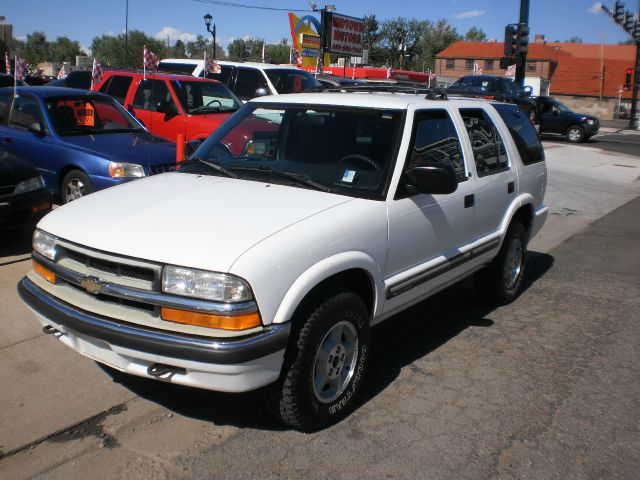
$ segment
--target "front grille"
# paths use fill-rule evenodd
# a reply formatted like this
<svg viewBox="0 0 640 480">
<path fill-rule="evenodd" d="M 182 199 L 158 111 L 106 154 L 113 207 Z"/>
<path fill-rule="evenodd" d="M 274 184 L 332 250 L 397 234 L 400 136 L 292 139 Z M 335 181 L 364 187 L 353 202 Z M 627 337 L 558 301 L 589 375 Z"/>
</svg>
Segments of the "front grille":
<svg viewBox="0 0 640 480">
<path fill-rule="evenodd" d="M 0 196 L 3 195 L 7 195 L 13 193 L 15 188 L 15 185 L 10 185 L 12 186 L 0 186 Z"/>
<path fill-rule="evenodd" d="M 175 171 L 177 166 L 176 163 L 170 163 L 168 164 L 152 165 L 150 168 L 151 175 Z"/>
<path fill-rule="evenodd" d="M 63 250 L 66 257 L 83 265 L 88 268 L 104 272 L 108 274 L 114 275 L 152 282 L 154 281 L 154 270 L 109 261 L 88 256 L 80 252 L 64 248 Z"/>
</svg>

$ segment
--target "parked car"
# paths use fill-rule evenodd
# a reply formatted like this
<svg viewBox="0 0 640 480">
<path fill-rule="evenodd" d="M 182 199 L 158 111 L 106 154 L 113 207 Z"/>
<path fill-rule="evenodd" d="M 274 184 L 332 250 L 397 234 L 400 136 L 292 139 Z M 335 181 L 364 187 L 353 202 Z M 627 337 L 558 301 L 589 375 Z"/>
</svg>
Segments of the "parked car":
<svg viewBox="0 0 640 480">
<path fill-rule="evenodd" d="M 67 74 L 64 78 L 52 80 L 45 85 L 49 86 L 64 87 L 81 89 L 85 90 L 89 90 L 91 87 L 92 71 L 88 70 L 74 70 Z"/>
<path fill-rule="evenodd" d="M 447 96 L 461 95 L 471 97 L 485 98 L 486 99 L 517 104 L 523 111 L 529 115 L 532 121 L 536 122 L 536 103 L 530 96 L 532 92 L 531 87 L 525 86 L 522 90 L 511 78 L 487 75 L 470 75 L 459 78 L 450 86 L 446 90 Z"/>
<path fill-rule="evenodd" d="M 175 168 L 175 145 L 150 133 L 121 106 L 107 95 L 75 89 L 42 86 L 38 87 L 18 87 L 15 100 L 12 87 L 0 89 L 0 138 L 6 150 L 29 161 L 43 178 L 46 188 L 64 203 L 71 201 L 94 191 L 153 174 L 168 168 Z"/>
<path fill-rule="evenodd" d="M 263 389 L 269 410 L 287 424 L 307 431 L 322 428 L 345 416 L 362 390 L 365 372 L 376 354 L 370 346 L 370 328 L 475 272 L 482 299 L 504 305 L 517 297 L 524 273 L 527 242 L 541 229 L 548 212 L 543 200 L 546 184 L 544 152 L 533 125 L 517 106 L 465 99 L 429 101 L 424 95 L 339 93 L 317 93 L 254 98 L 211 135 L 179 170 L 98 193 L 45 216 L 33 238 L 35 268 L 17 285 L 21 297 L 48 332 L 82 354 L 131 374 L 204 389 L 235 392 Z M 226 148 L 227 138 L 239 129 L 253 131 L 249 146 L 238 156 Z M 266 132 L 257 120 L 266 116 L 278 127 Z"/>
<path fill-rule="evenodd" d="M 323 89 L 323 85 L 307 72 L 298 68 L 271 64 L 257 63 L 247 63 L 224 61 L 218 61 L 222 72 L 215 74 L 209 74 L 208 77 L 221 81 L 239 98 L 244 101 L 260 96 L 302 92 L 319 91 Z M 184 73 L 199 77 L 204 76 L 204 60 L 175 59 L 165 59 L 160 61 L 158 68 L 161 72 Z"/>
<path fill-rule="evenodd" d="M 316 80 L 323 85 L 324 88 L 330 89 L 342 87 L 348 87 L 361 86 L 366 84 L 366 82 L 360 79 L 353 79 L 346 77 L 340 77 L 340 76 L 325 74 L 327 75 L 320 75 L 316 77 Z"/>
<path fill-rule="evenodd" d="M 585 141 L 592 136 L 598 133 L 599 129 L 599 119 L 592 115 L 578 113 L 574 112 L 567 106 L 550 96 L 540 96 L 535 98 L 536 106 L 538 114 L 539 134 L 552 134 L 565 136 L 568 141 L 573 143 L 577 143 Z"/>
<path fill-rule="evenodd" d="M 234 112 L 242 106 L 242 102 L 223 84 L 215 80 L 172 74 L 148 74 L 144 77 L 142 72 L 122 71 L 108 71 L 103 74 L 102 81 L 92 88 L 112 96 L 137 118 L 154 134 L 175 142 L 178 134 L 185 134 L 186 141 L 203 140 Z"/>
<path fill-rule="evenodd" d="M 49 191 L 45 188 L 43 179 L 29 162 L 9 153 L 5 149 L 0 147 L 0 231 L 27 227 L 34 228 L 36 224 L 51 208 L 51 196 Z"/>
<path fill-rule="evenodd" d="M 0 73 L 0 88 L 3 87 L 13 87 L 14 83 L 18 86 L 24 86 L 25 84 L 23 81 L 19 80 L 17 82 L 15 81 L 13 76 L 8 74 Z"/>
</svg>

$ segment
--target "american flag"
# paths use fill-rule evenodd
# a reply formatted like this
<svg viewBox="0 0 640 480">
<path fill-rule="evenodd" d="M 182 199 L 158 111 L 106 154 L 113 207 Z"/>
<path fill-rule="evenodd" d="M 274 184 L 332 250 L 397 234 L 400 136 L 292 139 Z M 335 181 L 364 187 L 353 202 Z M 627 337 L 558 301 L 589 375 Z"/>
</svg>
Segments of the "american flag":
<svg viewBox="0 0 640 480">
<path fill-rule="evenodd" d="M 14 61 L 14 76 L 16 80 L 21 81 L 25 80 L 27 73 L 27 63 L 26 59 L 15 56 Z"/>
<path fill-rule="evenodd" d="M 298 67 L 302 65 L 302 56 L 298 50 L 292 47 L 291 50 L 291 64 L 295 63 Z"/>
<path fill-rule="evenodd" d="M 11 68 L 8 51 L 5 51 L 5 64 L 6 74 L 10 74 L 10 66 Z"/>
<path fill-rule="evenodd" d="M 151 51 L 144 45 L 144 68 L 152 71 L 156 70 L 159 63 L 159 58 Z"/>
<path fill-rule="evenodd" d="M 356 73 L 356 65 L 354 62 L 352 65 L 352 79 L 355 79 Z"/>
<path fill-rule="evenodd" d="M 514 77 L 516 72 L 516 66 L 515 64 L 507 67 L 507 68 L 505 71 L 505 76 L 510 77 Z"/>
<path fill-rule="evenodd" d="M 389 68 L 387 68 L 386 77 L 388 79 L 390 79 L 392 74 L 392 70 L 389 66 Z"/>
<path fill-rule="evenodd" d="M 59 70 L 57 77 L 59 79 L 64 79 L 66 76 L 64 64 Z"/>
<path fill-rule="evenodd" d="M 91 88 L 101 82 L 103 71 L 100 63 L 94 58 L 92 69 L 91 82 Z"/>
<path fill-rule="evenodd" d="M 482 70 L 480 67 L 478 62 L 476 61 L 474 61 L 473 68 L 473 76 L 482 75 Z"/>
<path fill-rule="evenodd" d="M 213 74 L 217 74 L 221 73 L 221 69 L 220 65 L 216 63 L 213 59 L 213 58 L 207 56 L 206 52 L 204 52 L 204 74 L 205 76 L 210 73 Z"/>
<path fill-rule="evenodd" d="M 323 62 L 321 56 L 322 56 L 321 51 L 317 58 L 316 73 L 316 75 L 322 74 L 323 70 Z"/>
</svg>

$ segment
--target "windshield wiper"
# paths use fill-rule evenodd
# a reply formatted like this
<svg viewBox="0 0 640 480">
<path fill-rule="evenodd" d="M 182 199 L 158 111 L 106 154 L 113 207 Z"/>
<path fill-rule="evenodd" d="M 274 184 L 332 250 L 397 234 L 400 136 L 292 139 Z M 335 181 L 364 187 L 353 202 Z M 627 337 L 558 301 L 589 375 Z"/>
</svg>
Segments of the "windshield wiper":
<svg viewBox="0 0 640 480">
<path fill-rule="evenodd" d="M 230 167 L 235 170 L 239 169 L 240 170 L 264 172 L 271 174 L 279 175 L 295 181 L 298 183 L 308 186 L 321 191 L 330 193 L 332 191 L 330 187 L 327 186 L 314 181 L 302 172 L 282 170 L 278 170 L 266 165 L 262 165 L 257 167 L 252 167 L 236 166 Z"/>
<path fill-rule="evenodd" d="M 218 173 L 222 174 L 228 177 L 236 179 L 240 177 L 235 173 L 227 168 L 215 163 L 210 162 L 197 157 L 191 157 L 191 159 L 183 161 L 178 163 L 178 166 L 181 166 L 191 164 L 204 164 Z"/>
<path fill-rule="evenodd" d="M 199 107 L 193 108 L 188 112 L 191 113 L 213 112 L 220 113 L 224 113 L 236 111 L 238 109 L 237 107 L 217 106 L 201 106 Z"/>
</svg>

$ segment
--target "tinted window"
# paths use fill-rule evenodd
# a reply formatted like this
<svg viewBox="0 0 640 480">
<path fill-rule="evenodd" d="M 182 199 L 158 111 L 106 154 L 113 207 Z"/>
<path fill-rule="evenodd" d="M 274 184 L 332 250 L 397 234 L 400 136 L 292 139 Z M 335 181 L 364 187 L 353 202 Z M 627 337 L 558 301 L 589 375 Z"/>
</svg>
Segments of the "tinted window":
<svg viewBox="0 0 640 480">
<path fill-rule="evenodd" d="M 13 92 L 12 94 L 6 93 L 8 94 L 0 94 L 0 124 L 6 124 L 8 118 L 11 100 L 13 96 Z"/>
<path fill-rule="evenodd" d="M 158 71 L 177 74 L 181 74 L 192 75 L 197 65 L 186 63 L 166 63 L 161 61 L 158 66 Z"/>
<path fill-rule="evenodd" d="M 496 78 L 489 78 L 481 76 L 467 76 L 461 78 L 454 82 L 453 86 L 460 86 L 483 87 L 491 90 L 495 89 L 496 82 Z"/>
<path fill-rule="evenodd" d="M 230 66 L 220 65 L 221 71 L 222 72 L 215 74 L 210 73 L 206 75 L 206 78 L 214 79 L 219 81 L 228 86 L 233 67 Z"/>
<path fill-rule="evenodd" d="M 19 96 L 15 99 L 11 113 L 9 124 L 12 127 L 23 129 L 28 129 L 31 124 L 35 122 L 41 122 L 43 125 L 40 107 L 35 99 L 30 97 Z"/>
<path fill-rule="evenodd" d="M 455 171 L 459 182 L 467 179 L 460 143 L 453 123 L 448 113 L 444 110 L 431 110 L 416 113 L 412 136 L 412 145 L 410 151 L 409 168 L 425 161 L 449 164 Z"/>
<path fill-rule="evenodd" d="M 469 136 L 474 156 L 477 172 L 480 177 L 500 172 L 508 169 L 508 160 L 504 144 L 495 126 L 485 111 L 481 109 L 460 109 L 460 113 L 462 117 Z"/>
<path fill-rule="evenodd" d="M 129 88 L 132 81 L 132 77 L 128 76 L 120 76 L 116 75 L 111 77 L 100 89 L 100 91 L 107 94 L 111 96 L 121 104 L 124 104 L 125 99 Z"/>
<path fill-rule="evenodd" d="M 317 90 L 322 88 L 321 84 L 310 75 L 303 71 L 291 70 L 285 70 L 270 69 L 265 72 L 277 92 L 281 94 L 292 93 L 298 93 L 304 91 Z"/>
<path fill-rule="evenodd" d="M 158 103 L 165 102 L 174 103 L 165 81 L 161 80 L 151 80 L 147 79 L 140 82 L 133 101 L 133 107 L 156 112 Z"/>
<path fill-rule="evenodd" d="M 72 88 L 77 88 L 89 90 L 91 86 L 91 71 L 74 71 L 69 73 L 63 81 L 65 86 Z"/>
<path fill-rule="evenodd" d="M 251 69 L 239 68 L 238 71 L 234 92 L 241 100 L 248 100 L 256 96 L 256 90 L 259 88 L 269 89 L 267 85 L 266 80 L 260 71 Z"/>
<path fill-rule="evenodd" d="M 515 105 L 503 104 L 492 104 L 498 112 L 507 126 L 519 152 L 522 162 L 527 165 L 545 160 L 544 151 L 535 129 L 526 115 Z"/>
</svg>

